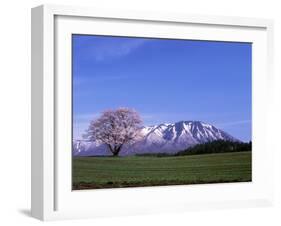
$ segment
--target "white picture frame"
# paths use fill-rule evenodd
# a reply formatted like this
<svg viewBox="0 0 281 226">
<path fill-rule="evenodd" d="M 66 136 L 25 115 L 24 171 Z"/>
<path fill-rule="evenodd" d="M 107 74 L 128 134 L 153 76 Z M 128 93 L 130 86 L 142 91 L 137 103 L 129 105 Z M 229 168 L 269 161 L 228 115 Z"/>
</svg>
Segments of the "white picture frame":
<svg viewBox="0 0 281 226">
<path fill-rule="evenodd" d="M 155 13 L 151 12 L 116 11 L 65 6 L 44 5 L 32 9 L 32 187 L 31 213 L 33 217 L 43 220 L 49 220 L 138 214 L 218 208 L 249 207 L 271 205 L 273 201 L 273 182 L 272 173 L 273 153 L 274 149 L 266 139 L 260 139 L 268 136 L 270 132 L 267 128 L 267 122 L 272 115 L 271 104 L 273 81 L 272 65 L 273 59 L 273 24 L 272 20 L 248 18 Z M 253 42 L 253 182 L 243 183 L 168 186 L 162 187 L 130 188 L 83 191 L 71 191 L 71 156 L 68 151 L 63 152 L 62 149 L 71 149 L 71 141 L 69 141 L 71 129 L 71 62 L 70 37 L 71 33 L 87 33 L 130 36 L 155 37 L 175 37 L 189 39 L 194 39 L 232 41 L 246 41 Z"/>
</svg>

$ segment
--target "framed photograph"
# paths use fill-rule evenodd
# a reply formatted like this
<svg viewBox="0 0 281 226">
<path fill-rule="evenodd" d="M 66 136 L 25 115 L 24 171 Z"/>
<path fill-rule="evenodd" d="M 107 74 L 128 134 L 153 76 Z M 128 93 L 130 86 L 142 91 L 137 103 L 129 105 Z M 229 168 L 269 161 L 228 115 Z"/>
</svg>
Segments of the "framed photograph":
<svg viewBox="0 0 281 226">
<path fill-rule="evenodd" d="M 44 220 L 153 213 L 215 208 L 262 206 L 272 204 L 272 159 L 273 149 L 267 138 L 270 134 L 267 124 L 271 114 L 272 80 L 272 21 L 263 19 L 150 13 L 116 11 L 60 6 L 45 5 L 32 9 L 32 216 Z"/>
</svg>

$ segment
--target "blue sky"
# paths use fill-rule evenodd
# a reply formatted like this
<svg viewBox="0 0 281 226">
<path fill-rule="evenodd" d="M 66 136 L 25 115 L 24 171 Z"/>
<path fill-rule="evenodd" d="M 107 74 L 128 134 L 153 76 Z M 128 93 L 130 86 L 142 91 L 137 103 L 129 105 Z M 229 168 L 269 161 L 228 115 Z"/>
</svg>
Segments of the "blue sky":
<svg viewBox="0 0 281 226">
<path fill-rule="evenodd" d="M 98 117 L 103 110 L 121 107 L 133 108 L 139 112 L 146 126 L 167 122 L 175 122 L 183 120 L 197 120 L 210 123 L 243 141 L 251 141 L 251 110 L 252 106 L 251 97 L 251 43 L 245 43 L 201 41 L 184 40 L 152 39 L 83 35 L 73 35 L 73 138 L 80 138 L 89 124 L 90 120 Z"/>
</svg>

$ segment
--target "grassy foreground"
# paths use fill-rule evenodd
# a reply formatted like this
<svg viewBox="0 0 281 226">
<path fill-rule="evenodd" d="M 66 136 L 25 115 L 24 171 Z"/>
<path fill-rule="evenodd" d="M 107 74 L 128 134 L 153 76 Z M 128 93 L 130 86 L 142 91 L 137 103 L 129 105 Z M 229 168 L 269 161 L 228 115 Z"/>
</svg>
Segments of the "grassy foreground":
<svg viewBox="0 0 281 226">
<path fill-rule="evenodd" d="M 113 188 L 120 187 L 133 187 L 146 186 L 169 185 L 192 184 L 231 182 L 242 182 L 251 181 L 251 152 L 237 152 L 231 153 L 208 154 L 172 157 L 142 157 L 138 156 L 130 157 L 73 157 L 73 190 L 82 189 Z"/>
</svg>

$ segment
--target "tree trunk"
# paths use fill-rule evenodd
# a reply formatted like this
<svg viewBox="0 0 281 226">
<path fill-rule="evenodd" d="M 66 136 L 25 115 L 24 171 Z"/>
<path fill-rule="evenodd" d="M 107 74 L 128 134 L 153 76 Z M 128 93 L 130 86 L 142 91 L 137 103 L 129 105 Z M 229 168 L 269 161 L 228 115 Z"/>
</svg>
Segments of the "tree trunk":
<svg viewBox="0 0 281 226">
<path fill-rule="evenodd" d="M 121 150 L 122 145 L 118 146 L 115 146 L 114 149 L 114 153 L 113 154 L 115 157 L 118 156 L 118 155 Z"/>
<path fill-rule="evenodd" d="M 114 157 L 117 157 L 120 151 L 121 151 L 122 145 L 118 146 L 116 146 L 112 147 L 109 143 L 108 146 Z"/>
<path fill-rule="evenodd" d="M 115 154 L 114 150 L 110 144 L 107 144 L 109 148 L 109 150 L 113 153 L 111 154 L 115 155 L 114 152 Z"/>
<path fill-rule="evenodd" d="M 117 157 L 119 153 L 117 152 L 113 152 L 113 157 Z"/>
</svg>

